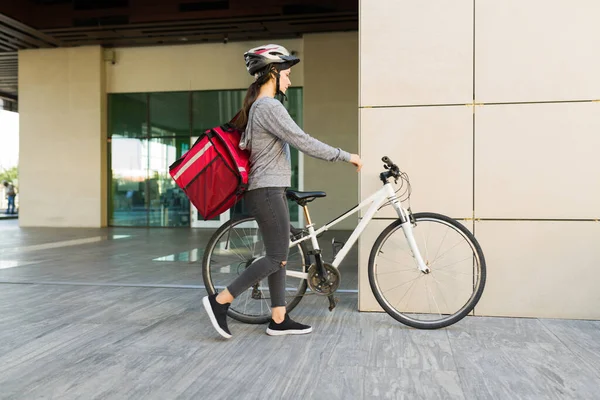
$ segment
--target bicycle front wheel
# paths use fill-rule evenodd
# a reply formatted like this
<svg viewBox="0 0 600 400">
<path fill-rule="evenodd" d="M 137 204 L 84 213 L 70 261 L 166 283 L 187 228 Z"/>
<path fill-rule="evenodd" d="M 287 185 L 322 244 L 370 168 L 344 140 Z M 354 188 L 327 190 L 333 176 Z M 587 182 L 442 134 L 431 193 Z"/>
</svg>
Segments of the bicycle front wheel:
<svg viewBox="0 0 600 400">
<path fill-rule="evenodd" d="M 217 230 L 207 245 L 203 260 L 203 278 L 207 292 L 211 294 L 224 289 L 247 268 L 255 261 L 266 254 L 263 239 L 256 221 L 253 217 L 249 217 L 228 221 Z M 236 320 L 246 323 L 258 324 L 268 322 L 271 316 L 271 300 L 268 285 L 268 279 L 266 278 L 252 286 L 234 300 L 229 308 L 228 315 Z M 286 308 L 289 313 L 299 302 L 307 289 L 307 283 L 306 279 L 287 276 L 285 290 Z M 300 243 L 290 249 L 286 266 L 287 270 L 305 273 L 309 269 L 310 259 L 304 244 Z"/>
<path fill-rule="evenodd" d="M 422 257 L 431 270 L 428 274 L 421 272 L 418 268 L 402 229 L 400 220 L 393 222 L 378 237 L 370 253 L 368 272 L 371 288 L 379 304 L 391 316 L 406 325 L 420 329 L 439 329 L 456 323 L 471 312 L 481 297 L 485 285 L 486 275 L 486 266 L 484 256 L 479 244 L 471 232 L 457 221 L 446 216 L 432 213 L 418 213 L 414 216 L 413 231 L 414 237 Z"/>
</svg>

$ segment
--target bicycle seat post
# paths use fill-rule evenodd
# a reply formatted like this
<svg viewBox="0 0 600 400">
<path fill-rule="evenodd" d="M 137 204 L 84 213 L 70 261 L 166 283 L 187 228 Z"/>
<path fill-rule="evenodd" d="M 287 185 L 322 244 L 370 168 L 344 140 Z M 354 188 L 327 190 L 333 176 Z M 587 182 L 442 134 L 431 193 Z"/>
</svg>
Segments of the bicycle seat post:
<svg viewBox="0 0 600 400">
<path fill-rule="evenodd" d="M 304 212 L 304 214 L 306 218 L 307 224 L 306 223 L 307 228 L 313 225 L 311 220 L 307 205 L 303 205 L 302 207 Z"/>
<path fill-rule="evenodd" d="M 321 250 L 317 239 L 315 235 L 315 231 L 314 226 L 311 219 L 307 204 L 301 204 L 306 220 L 306 226 L 311 237 L 312 251 L 309 252 L 309 254 L 314 255 L 317 267 L 323 279 L 326 275 L 326 271 L 324 266 L 322 262 L 321 254 Z"/>
</svg>

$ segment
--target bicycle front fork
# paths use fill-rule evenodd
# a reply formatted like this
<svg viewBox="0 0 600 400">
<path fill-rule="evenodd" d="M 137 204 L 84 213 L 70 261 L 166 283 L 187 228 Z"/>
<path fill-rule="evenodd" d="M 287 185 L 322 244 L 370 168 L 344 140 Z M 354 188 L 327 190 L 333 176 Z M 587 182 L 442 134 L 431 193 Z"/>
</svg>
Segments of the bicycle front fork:
<svg viewBox="0 0 600 400">
<path fill-rule="evenodd" d="M 401 225 L 402 228 L 418 268 L 421 272 L 426 274 L 430 273 L 430 269 L 422 257 L 414 237 L 414 232 L 412 222 L 412 216 L 410 212 L 402 207 L 401 203 L 397 198 L 390 184 L 389 189 L 391 192 L 389 198 L 393 206 L 402 222 Z"/>
<path fill-rule="evenodd" d="M 430 269 L 425 262 L 422 257 L 415 240 L 412 223 L 409 219 L 408 221 L 401 224 L 403 230 L 414 258 L 420 271 L 426 274 L 430 273 Z"/>
</svg>

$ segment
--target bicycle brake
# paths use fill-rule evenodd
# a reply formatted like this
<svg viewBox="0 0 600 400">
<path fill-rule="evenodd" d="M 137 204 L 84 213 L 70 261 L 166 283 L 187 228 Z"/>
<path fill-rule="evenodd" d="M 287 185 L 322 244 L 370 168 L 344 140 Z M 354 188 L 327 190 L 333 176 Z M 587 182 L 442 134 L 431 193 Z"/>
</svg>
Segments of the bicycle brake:
<svg viewBox="0 0 600 400">
<path fill-rule="evenodd" d="M 339 298 L 335 298 L 333 295 L 329 295 L 328 297 L 327 295 L 329 302 L 329 310 L 331 313 L 336 306 L 339 301 Z"/>
</svg>

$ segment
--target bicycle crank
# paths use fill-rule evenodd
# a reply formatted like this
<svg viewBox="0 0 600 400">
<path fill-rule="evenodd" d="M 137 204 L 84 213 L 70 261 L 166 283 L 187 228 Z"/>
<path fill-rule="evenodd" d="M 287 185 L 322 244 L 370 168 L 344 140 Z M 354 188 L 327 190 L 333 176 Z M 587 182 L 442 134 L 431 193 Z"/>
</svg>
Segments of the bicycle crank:
<svg viewBox="0 0 600 400">
<path fill-rule="evenodd" d="M 312 264 L 307 271 L 308 276 L 307 281 L 309 287 L 315 294 L 327 296 L 333 294 L 338 289 L 341 279 L 341 275 L 338 269 L 329 263 L 322 263 L 325 271 L 325 276 L 323 276 L 319 273 L 319 269 L 316 264 Z"/>
</svg>

